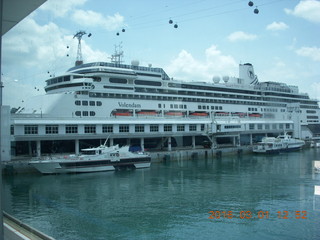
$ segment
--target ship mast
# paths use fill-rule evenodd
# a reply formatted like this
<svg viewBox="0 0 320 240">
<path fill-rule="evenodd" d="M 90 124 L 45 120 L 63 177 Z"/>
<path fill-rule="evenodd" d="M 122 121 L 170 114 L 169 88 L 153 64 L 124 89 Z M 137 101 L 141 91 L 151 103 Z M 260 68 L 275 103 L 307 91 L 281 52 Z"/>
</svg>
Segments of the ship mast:
<svg viewBox="0 0 320 240">
<path fill-rule="evenodd" d="M 75 67 L 76 66 L 83 64 L 82 54 L 81 47 L 81 40 L 83 36 L 87 34 L 85 31 L 78 31 L 74 36 L 73 38 L 77 38 L 78 40 L 78 41 L 77 58 L 75 63 Z M 88 36 L 89 38 L 91 35 L 91 33 L 89 33 Z"/>
<path fill-rule="evenodd" d="M 111 62 L 116 64 L 120 64 L 119 65 L 124 61 L 122 60 L 123 56 L 122 46 L 121 43 L 122 45 L 122 41 L 119 45 L 115 45 L 115 50 L 114 54 L 111 55 Z"/>
</svg>

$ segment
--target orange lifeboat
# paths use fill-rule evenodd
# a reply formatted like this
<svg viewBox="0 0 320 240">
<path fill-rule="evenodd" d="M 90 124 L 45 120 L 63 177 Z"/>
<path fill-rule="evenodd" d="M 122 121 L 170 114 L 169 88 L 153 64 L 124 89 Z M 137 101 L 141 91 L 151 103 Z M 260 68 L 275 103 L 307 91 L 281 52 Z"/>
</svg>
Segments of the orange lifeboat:
<svg viewBox="0 0 320 240">
<path fill-rule="evenodd" d="M 243 112 L 233 112 L 232 115 L 234 116 L 245 117 L 247 114 Z"/>
<path fill-rule="evenodd" d="M 207 117 L 209 114 L 206 112 L 195 112 L 188 114 L 191 116 L 196 116 Z"/>
<path fill-rule="evenodd" d="M 249 117 L 260 117 L 258 118 L 262 117 L 262 114 L 258 113 L 253 113 L 249 114 Z"/>
<path fill-rule="evenodd" d="M 130 112 L 113 112 L 112 114 L 115 116 L 132 116 L 132 113 Z"/>
<path fill-rule="evenodd" d="M 146 115 L 153 116 L 158 114 L 159 113 L 155 111 L 141 110 L 143 111 L 138 111 L 137 114 L 140 115 Z"/>
<path fill-rule="evenodd" d="M 185 114 L 183 112 L 175 111 L 168 111 L 170 112 L 166 112 L 165 115 L 170 116 L 182 116 Z"/>
</svg>

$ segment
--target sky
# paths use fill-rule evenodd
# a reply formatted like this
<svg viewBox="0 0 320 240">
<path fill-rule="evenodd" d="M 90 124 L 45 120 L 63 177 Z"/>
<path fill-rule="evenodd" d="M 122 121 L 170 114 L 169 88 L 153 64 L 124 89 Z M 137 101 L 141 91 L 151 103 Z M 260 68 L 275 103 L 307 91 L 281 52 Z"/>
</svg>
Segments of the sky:
<svg viewBox="0 0 320 240">
<path fill-rule="evenodd" d="M 81 38 L 83 62 L 109 61 L 117 46 L 121 45 L 125 64 L 130 64 L 132 60 L 138 60 L 141 66 L 162 67 L 174 80 L 211 82 L 214 76 L 231 76 L 238 77 L 238 68 L 241 63 L 252 63 L 260 82 L 275 81 L 297 86 L 301 92 L 309 93 L 310 97 L 320 100 L 320 1 L 314 0 L 253 0 L 253 7 L 248 6 L 248 0 L 137 0 L 133 1 L 125 0 L 49 0 L 24 19 L 2 37 L 2 60 L 3 104 L 18 107 L 22 102 L 35 95 L 44 94 L 45 80 L 52 76 L 58 76 L 74 65 L 77 55 L 78 40 L 73 36 L 80 30 L 88 33 Z M 259 13 L 255 14 L 254 9 L 258 9 Z"/>
</svg>

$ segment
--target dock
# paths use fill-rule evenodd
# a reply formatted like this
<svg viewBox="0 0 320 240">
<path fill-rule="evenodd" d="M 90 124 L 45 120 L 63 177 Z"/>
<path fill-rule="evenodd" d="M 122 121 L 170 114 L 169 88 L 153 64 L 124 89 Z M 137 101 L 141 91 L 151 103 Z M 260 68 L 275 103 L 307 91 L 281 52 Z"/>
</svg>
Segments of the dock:
<svg viewBox="0 0 320 240">
<path fill-rule="evenodd" d="M 244 146 L 232 147 L 231 146 L 218 148 L 204 148 L 200 146 L 196 148 L 190 148 L 186 147 L 174 148 L 171 151 L 167 150 L 145 151 L 151 156 L 151 163 L 158 163 L 170 161 L 192 160 L 214 158 L 219 158 L 225 155 L 235 155 L 248 154 L 252 152 L 252 146 L 248 146 Z M 32 159 L 29 157 L 22 157 L 13 159 L 7 162 L 3 162 L 2 170 L 4 175 L 8 174 L 10 175 L 14 174 L 31 173 L 37 173 L 37 170 L 27 163 Z"/>
</svg>

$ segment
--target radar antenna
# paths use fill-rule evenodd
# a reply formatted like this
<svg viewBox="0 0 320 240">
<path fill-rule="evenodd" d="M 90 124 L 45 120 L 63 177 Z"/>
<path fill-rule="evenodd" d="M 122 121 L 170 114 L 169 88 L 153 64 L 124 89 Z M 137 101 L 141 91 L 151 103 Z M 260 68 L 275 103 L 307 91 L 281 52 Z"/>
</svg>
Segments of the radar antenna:
<svg viewBox="0 0 320 240">
<path fill-rule="evenodd" d="M 78 40 L 77 58 L 77 59 L 75 63 L 76 66 L 83 64 L 82 54 L 81 47 L 81 40 L 83 36 L 87 34 L 85 31 L 78 31 L 74 36 L 73 38 L 77 38 Z M 92 34 L 90 33 L 89 32 L 88 37 L 91 37 Z"/>
</svg>

